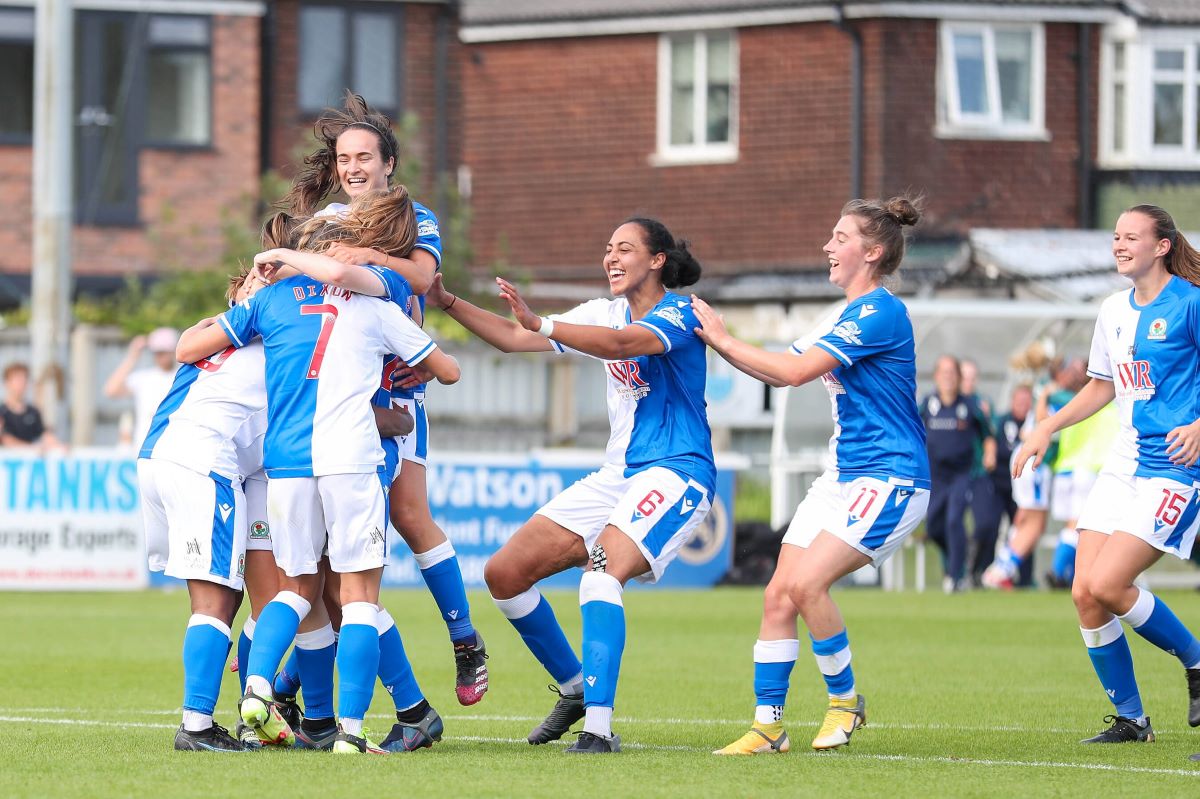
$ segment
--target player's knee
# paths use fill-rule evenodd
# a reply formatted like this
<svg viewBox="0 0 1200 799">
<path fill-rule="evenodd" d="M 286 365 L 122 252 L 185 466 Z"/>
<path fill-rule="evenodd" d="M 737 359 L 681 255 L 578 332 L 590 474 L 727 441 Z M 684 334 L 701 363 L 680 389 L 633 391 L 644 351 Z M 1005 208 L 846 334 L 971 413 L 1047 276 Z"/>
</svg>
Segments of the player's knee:
<svg viewBox="0 0 1200 799">
<path fill-rule="evenodd" d="M 809 581 L 798 581 L 790 587 L 787 594 L 791 602 L 796 608 L 802 614 L 817 603 L 825 593 L 824 587 Z"/>
<path fill-rule="evenodd" d="M 794 620 L 797 613 L 797 609 L 790 596 L 787 586 L 773 584 L 768 584 L 764 593 L 763 610 L 764 618 L 771 620 L 781 619 L 785 621 L 789 619 Z"/>
<path fill-rule="evenodd" d="M 1112 580 L 1090 574 L 1086 582 L 1088 592 L 1095 602 L 1107 610 L 1115 612 L 1115 608 L 1119 603 L 1126 587 Z"/>
<path fill-rule="evenodd" d="M 500 599 L 507 599 L 518 595 L 532 587 L 532 583 L 510 564 L 505 562 L 502 558 L 494 556 L 485 563 L 483 577 L 491 596 Z"/>
<path fill-rule="evenodd" d="M 1085 579 L 1076 579 L 1073 583 L 1071 589 L 1072 600 L 1077 610 L 1080 614 L 1084 614 L 1097 611 L 1101 609 L 1101 605 L 1091 592 L 1091 588 L 1090 581 Z"/>
</svg>

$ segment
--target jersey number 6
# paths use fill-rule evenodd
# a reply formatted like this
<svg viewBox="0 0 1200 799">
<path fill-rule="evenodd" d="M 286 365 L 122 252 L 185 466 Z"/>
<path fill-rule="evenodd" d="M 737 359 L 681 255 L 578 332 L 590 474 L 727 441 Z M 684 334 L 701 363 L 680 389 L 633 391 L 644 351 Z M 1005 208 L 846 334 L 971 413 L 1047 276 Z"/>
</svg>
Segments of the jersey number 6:
<svg viewBox="0 0 1200 799">
<path fill-rule="evenodd" d="M 338 315 L 338 310 L 336 306 L 329 304 L 321 304 L 317 305 L 305 305 L 300 307 L 300 314 L 305 315 L 322 314 L 322 324 L 307 371 L 306 378 L 311 379 L 318 379 L 326 348 Z"/>
</svg>

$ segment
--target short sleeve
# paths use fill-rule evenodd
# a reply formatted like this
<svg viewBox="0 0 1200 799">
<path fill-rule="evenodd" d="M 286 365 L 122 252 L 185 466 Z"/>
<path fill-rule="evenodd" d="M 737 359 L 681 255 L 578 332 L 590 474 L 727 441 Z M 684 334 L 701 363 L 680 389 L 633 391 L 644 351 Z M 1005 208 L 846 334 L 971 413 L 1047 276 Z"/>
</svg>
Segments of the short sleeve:
<svg viewBox="0 0 1200 799">
<path fill-rule="evenodd" d="M 1089 357 L 1087 372 L 1090 377 L 1112 382 L 1113 378 L 1111 361 L 1104 321 L 1103 308 L 1096 321 Z"/>
<path fill-rule="evenodd" d="M 839 303 L 822 317 L 815 327 L 804 336 L 794 341 L 790 348 L 792 354 L 801 355 L 813 346 L 817 340 L 829 334 L 832 329 L 846 309 L 845 303 Z"/>
<path fill-rule="evenodd" d="M 599 326 L 610 327 L 610 307 L 613 301 L 606 299 L 595 299 L 583 303 L 568 311 L 561 314 L 551 314 L 548 318 L 553 321 L 577 325 Z M 553 351 L 560 354 L 573 354 L 594 357 L 573 349 L 551 339 Z"/>
<path fill-rule="evenodd" d="M 438 219 L 429 209 L 418 203 L 413 203 L 417 226 L 417 238 L 413 248 L 422 249 L 431 253 L 435 258 L 440 269 L 442 254 L 442 241 Z"/>
<path fill-rule="evenodd" d="M 414 295 L 410 283 L 402 276 L 393 270 L 371 264 L 364 267 L 377 275 L 382 282 L 386 292 L 384 298 L 394 303 L 407 313 L 410 300 Z"/>
<path fill-rule="evenodd" d="M 269 293 L 273 287 L 268 287 L 239 303 L 218 317 L 218 321 L 233 345 L 239 348 L 245 346 L 259 334 L 257 327 L 258 309 L 264 300 L 262 296 Z"/>
<path fill-rule="evenodd" d="M 902 307 L 896 304 L 856 303 L 847 307 L 829 333 L 816 340 L 814 344 L 832 355 L 845 366 L 850 366 L 859 359 L 893 349 L 897 343 L 895 333 L 898 313 L 903 313 Z"/>
<path fill-rule="evenodd" d="M 418 364 L 437 348 L 431 338 L 394 304 L 386 301 L 382 301 L 382 337 L 389 351 L 402 359 L 410 366 Z"/>
<path fill-rule="evenodd" d="M 689 302 L 669 296 L 657 306 L 643 319 L 635 321 L 633 325 L 643 327 L 654 333 L 664 345 L 664 353 L 671 352 L 675 346 L 696 340 L 695 328 L 700 325 L 692 310 Z"/>
</svg>

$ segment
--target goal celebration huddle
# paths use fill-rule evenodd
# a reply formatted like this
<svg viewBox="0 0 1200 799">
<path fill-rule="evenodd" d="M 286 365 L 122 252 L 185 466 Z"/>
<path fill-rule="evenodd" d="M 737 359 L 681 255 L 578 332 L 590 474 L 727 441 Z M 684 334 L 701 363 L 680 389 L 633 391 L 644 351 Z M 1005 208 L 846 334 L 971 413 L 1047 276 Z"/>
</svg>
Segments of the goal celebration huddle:
<svg viewBox="0 0 1200 799">
<path fill-rule="evenodd" d="M 868 565 L 881 566 L 919 528 L 935 495 L 917 395 L 917 338 L 904 303 L 890 289 L 901 272 L 907 231 L 921 221 L 921 199 L 851 200 L 842 208 L 822 249 L 843 302 L 786 351 L 768 351 L 732 335 L 719 313 L 689 290 L 701 277 L 703 258 L 658 220 L 635 214 L 594 236 L 598 269 L 611 294 L 554 314 L 535 313 L 514 281 L 495 278 L 502 315 L 476 305 L 443 285 L 438 218 L 393 180 L 401 153 L 389 120 L 349 92 L 341 109 L 327 109 L 316 123 L 317 148 L 306 156 L 284 205 L 263 227 L 263 252 L 228 284 L 228 310 L 183 332 L 176 353 L 180 366 L 141 446 L 137 467 L 150 568 L 186 581 L 192 610 L 183 631 L 183 717 L 173 743 L 178 750 L 250 753 L 268 746 L 376 755 L 425 749 L 454 734 L 427 698 L 437 690 L 418 684 L 410 659 L 454 658 L 456 701 L 474 706 L 492 689 L 484 634 L 475 626 L 454 547 L 429 512 L 425 465 L 437 457 L 424 386 L 459 382 L 460 365 L 422 329 L 426 315 L 439 312 L 499 351 L 586 358 L 605 374 L 610 432 L 603 465 L 536 510 L 487 562 L 483 574 L 490 596 L 513 630 L 488 629 L 487 637 L 516 636 L 545 670 L 553 691 L 525 739 L 538 746 L 577 732 L 567 754 L 612 754 L 622 749 L 613 720 L 626 641 L 638 637 L 637 609 L 625 610 L 628 581 L 657 582 L 709 513 L 717 483 L 704 395 L 710 356 L 774 387 L 821 382 L 829 395 L 833 426 L 827 467 L 795 509 L 764 596 L 756 639 L 744 630 L 754 678 L 746 688 L 748 728 L 730 729 L 721 756 L 783 753 L 804 735 L 814 750 L 838 750 L 867 725 L 870 676 L 856 677 L 852 651 L 872 648 L 870 636 L 853 637 L 830 590 L 842 578 Z M 1126 627 L 1180 661 L 1188 693 L 1187 721 L 1200 727 L 1200 641 L 1160 598 L 1138 585 L 1139 575 L 1165 554 L 1188 559 L 1200 520 L 1200 256 L 1161 208 L 1135 205 L 1115 220 L 1114 269 L 1133 283 L 1100 307 L 1083 389 L 1026 433 L 1010 464 L 1014 475 L 1039 466 L 1055 434 L 1115 403 L 1121 427 L 1081 513 L 1072 595 L 1086 652 L 1099 680 L 1095 707 L 1104 729 L 1081 730 L 1082 744 L 1154 741 L 1149 712 L 1139 694 Z M 379 601 L 390 524 L 407 543 L 447 629 L 446 654 L 405 650 L 402 619 Z M 784 714 L 804 633 L 829 697 L 823 718 Z M 538 589 L 539 580 L 577 569 L 581 639 L 570 640 L 555 609 Z M 232 650 L 242 690 L 232 732 L 213 717 Z M 394 705 L 395 723 L 377 740 L 363 728 L 378 680 Z M 250 607 L 241 631 L 232 626 L 244 599 Z"/>
</svg>

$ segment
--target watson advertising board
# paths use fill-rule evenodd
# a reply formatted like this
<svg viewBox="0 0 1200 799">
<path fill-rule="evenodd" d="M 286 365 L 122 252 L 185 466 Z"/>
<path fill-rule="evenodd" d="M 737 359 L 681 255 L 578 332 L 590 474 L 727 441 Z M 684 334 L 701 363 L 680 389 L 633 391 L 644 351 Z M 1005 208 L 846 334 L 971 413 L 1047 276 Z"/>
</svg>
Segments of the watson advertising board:
<svg viewBox="0 0 1200 799">
<path fill-rule="evenodd" d="M 147 571 L 135 462 L 128 454 L 104 450 L 76 450 L 66 457 L 37 457 L 5 453 L 0 459 L 0 589 L 43 590 L 137 589 L 148 585 L 171 586 L 179 582 Z M 427 468 L 429 499 L 434 518 L 453 542 L 468 586 L 483 587 L 483 565 L 541 505 L 600 465 L 600 453 L 536 452 L 520 457 L 469 454 L 441 455 Z M 712 512 L 664 575 L 661 585 L 698 587 L 716 584 L 727 571 L 732 559 L 732 508 L 735 472 L 721 461 Z M 424 586 L 407 546 L 394 531 L 389 531 L 391 559 L 383 581 L 390 587 Z M 542 582 L 549 587 L 577 587 L 579 572 L 572 570 Z"/>
</svg>

